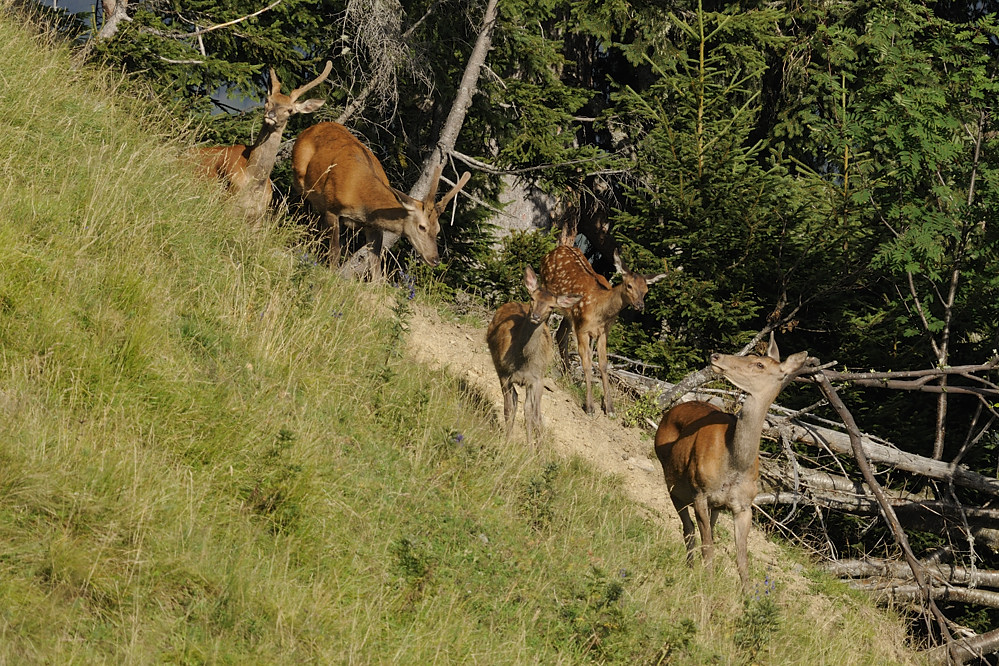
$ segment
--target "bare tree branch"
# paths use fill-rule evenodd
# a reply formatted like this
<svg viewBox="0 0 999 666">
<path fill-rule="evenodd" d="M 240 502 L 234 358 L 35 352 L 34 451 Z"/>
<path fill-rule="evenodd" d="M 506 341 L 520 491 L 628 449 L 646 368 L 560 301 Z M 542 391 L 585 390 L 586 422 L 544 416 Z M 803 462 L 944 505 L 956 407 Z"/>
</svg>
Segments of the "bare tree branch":
<svg viewBox="0 0 999 666">
<path fill-rule="evenodd" d="M 514 175 L 533 172 L 547 169 L 558 168 L 583 164 L 590 163 L 606 159 L 606 156 L 596 156 L 588 158 L 584 158 L 557 163 L 552 163 L 515 169 L 501 169 L 453 149 L 449 153 L 462 162 L 481 171 L 496 175 Z"/>
<path fill-rule="evenodd" d="M 964 638 L 947 645 L 928 650 L 924 653 L 929 664 L 951 664 L 954 659 L 959 663 L 964 663 L 976 659 L 980 659 L 989 654 L 993 654 L 999 651 L 999 628 L 987 633 L 968 638 Z"/>
<path fill-rule="evenodd" d="M 367 82 L 364 88 L 345 107 L 336 119 L 337 123 L 346 124 L 352 116 L 365 107 L 368 99 L 374 91 L 385 89 L 390 86 L 395 87 L 392 80 L 396 63 L 394 59 L 391 67 L 379 66 L 373 67 L 365 78 Z M 440 4 L 440 0 L 436 0 L 427 10 L 422 17 L 412 24 L 397 40 L 399 44 L 405 45 L 416 29 L 425 22 L 428 17 L 435 11 Z"/>
<path fill-rule="evenodd" d="M 824 373 L 819 372 L 813 375 L 820 389 L 847 427 L 855 460 L 866 483 L 877 500 L 884 518 L 911 569 L 926 608 L 937 624 L 941 635 L 949 643 L 952 637 L 946 619 L 936 604 L 930 587 L 926 580 L 924 569 L 911 550 L 906 534 L 874 474 L 871 468 L 863 448 L 860 432 L 851 414 Z"/>
<path fill-rule="evenodd" d="M 179 33 L 175 35 L 164 35 L 179 38 L 184 38 L 204 35 L 210 32 L 235 25 L 262 14 L 272 9 L 281 3 L 284 0 L 276 0 L 269 5 L 257 11 L 233 20 L 203 28 L 187 33 Z"/>
</svg>

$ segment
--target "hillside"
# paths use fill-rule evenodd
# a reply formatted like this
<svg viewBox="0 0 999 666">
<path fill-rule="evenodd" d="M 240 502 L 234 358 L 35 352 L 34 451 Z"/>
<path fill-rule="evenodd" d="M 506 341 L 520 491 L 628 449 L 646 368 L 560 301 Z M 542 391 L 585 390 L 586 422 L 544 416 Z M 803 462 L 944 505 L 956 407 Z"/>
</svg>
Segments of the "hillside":
<svg viewBox="0 0 999 666">
<path fill-rule="evenodd" d="M 544 402 L 550 433 L 538 449 L 503 440 L 496 419 L 497 391 L 478 324 L 457 324 L 405 290 L 344 282 L 316 262 L 300 228 L 279 219 L 252 228 L 238 220 L 215 185 L 196 181 L 182 157 L 188 141 L 143 94 L 108 73 L 74 68 L 67 50 L 29 32 L 8 4 L 0 9 L 0 249 L 0 663 L 621 663 L 907 663 L 903 623 L 810 569 L 803 557 L 753 534 L 753 569 L 761 593 L 743 600 L 725 547 L 717 575 L 685 568 L 679 536 L 642 436 L 602 417 L 589 419 L 555 386 Z"/>
</svg>

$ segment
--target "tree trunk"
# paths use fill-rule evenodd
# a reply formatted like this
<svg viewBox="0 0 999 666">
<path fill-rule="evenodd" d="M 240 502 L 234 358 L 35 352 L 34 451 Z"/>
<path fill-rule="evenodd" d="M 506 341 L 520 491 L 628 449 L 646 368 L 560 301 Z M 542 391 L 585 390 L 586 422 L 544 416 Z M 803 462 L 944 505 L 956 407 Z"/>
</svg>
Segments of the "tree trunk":
<svg viewBox="0 0 999 666">
<path fill-rule="evenodd" d="M 115 35 L 118 29 L 120 23 L 124 20 L 129 20 L 127 14 L 128 4 L 128 0 L 104 0 L 102 4 L 103 14 L 103 24 L 96 36 L 96 40 L 104 40 L 109 39 Z"/>
<path fill-rule="evenodd" d="M 408 194 L 417 199 L 423 199 L 429 191 L 430 180 L 437 166 L 444 163 L 448 155 L 454 148 L 463 123 L 477 88 L 477 83 L 482 66 L 491 47 L 493 31 L 497 20 L 497 0 L 488 0 L 481 28 L 463 74 L 458 93 L 432 152 L 424 162 L 421 175 Z M 394 233 L 385 233 L 383 239 L 383 251 L 391 248 L 398 240 L 400 236 Z M 346 264 L 353 265 L 353 259 Z"/>
</svg>

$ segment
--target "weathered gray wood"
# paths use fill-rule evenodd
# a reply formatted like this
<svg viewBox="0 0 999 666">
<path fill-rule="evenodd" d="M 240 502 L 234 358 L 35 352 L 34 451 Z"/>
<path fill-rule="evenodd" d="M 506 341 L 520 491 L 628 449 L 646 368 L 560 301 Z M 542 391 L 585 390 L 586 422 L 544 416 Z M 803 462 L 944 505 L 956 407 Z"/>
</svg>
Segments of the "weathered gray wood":
<svg viewBox="0 0 999 666">
<path fill-rule="evenodd" d="M 839 577 L 864 578 L 880 577 L 905 580 L 911 576 L 911 572 L 906 564 L 900 562 L 880 559 L 852 559 L 823 563 L 818 566 L 822 569 Z M 983 570 L 970 570 L 966 567 L 939 563 L 930 565 L 923 562 L 927 572 L 938 580 L 953 584 L 966 585 L 972 584 L 978 587 L 999 588 L 999 571 Z"/>
</svg>

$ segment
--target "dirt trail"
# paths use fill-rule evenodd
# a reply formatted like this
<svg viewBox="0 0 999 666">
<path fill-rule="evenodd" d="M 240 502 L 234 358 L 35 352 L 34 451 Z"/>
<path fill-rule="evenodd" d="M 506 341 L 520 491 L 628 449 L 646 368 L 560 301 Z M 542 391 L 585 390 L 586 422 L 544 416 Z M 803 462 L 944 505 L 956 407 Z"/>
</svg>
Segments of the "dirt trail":
<svg viewBox="0 0 999 666">
<path fill-rule="evenodd" d="M 659 462 L 655 459 L 651 437 L 638 428 L 626 428 L 619 420 L 607 418 L 598 408 L 594 416 L 585 415 L 580 402 L 549 377 L 545 379 L 545 389 L 541 406 L 545 428 L 541 441 L 565 457 L 578 455 L 606 473 L 618 475 L 624 479 L 623 487 L 631 498 L 669 526 L 680 540 L 680 523 L 667 494 Z M 455 376 L 462 378 L 488 398 L 492 405 L 498 428 L 502 427 L 503 399 L 486 343 L 484 327 L 447 321 L 430 308 L 417 307 L 410 321 L 410 347 L 415 359 L 435 367 L 448 367 Z M 749 548 L 758 565 L 775 564 L 778 550 L 755 529 L 750 534 Z M 731 540 L 723 537 L 715 547 L 721 551 L 715 561 L 735 576 L 734 555 Z M 521 398 L 513 436 L 514 440 L 523 442 L 525 437 Z M 731 534 L 731 518 L 725 513 L 719 522 L 728 520 Z"/>
</svg>

